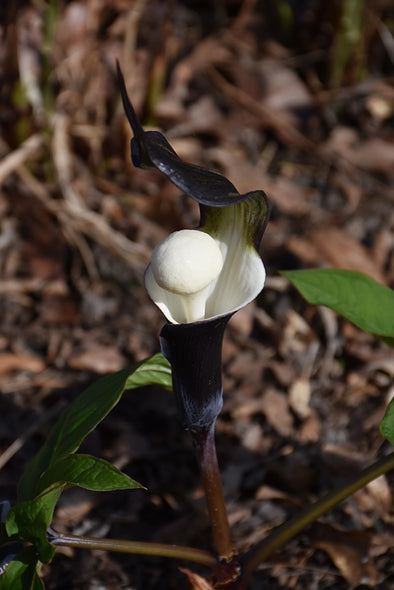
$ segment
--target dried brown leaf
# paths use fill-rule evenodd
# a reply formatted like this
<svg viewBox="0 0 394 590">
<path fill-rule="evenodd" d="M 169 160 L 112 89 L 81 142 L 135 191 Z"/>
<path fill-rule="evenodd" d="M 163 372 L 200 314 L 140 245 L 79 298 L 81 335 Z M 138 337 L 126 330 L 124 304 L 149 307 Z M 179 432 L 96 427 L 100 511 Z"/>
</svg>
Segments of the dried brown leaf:
<svg viewBox="0 0 394 590">
<path fill-rule="evenodd" d="M 380 514 L 384 515 L 389 513 L 393 506 L 393 498 L 391 490 L 385 475 L 382 475 L 369 483 L 366 487 L 367 490 L 373 499 L 375 506 Z"/>
<path fill-rule="evenodd" d="M 180 567 L 179 566 L 179 570 L 184 574 L 185 574 L 189 581 L 191 590 L 215 590 L 211 583 L 197 574 L 193 572 L 186 568 Z"/>
<path fill-rule="evenodd" d="M 347 127 L 336 127 L 323 148 L 325 152 L 336 155 L 338 154 L 355 166 L 367 171 L 380 172 L 389 176 L 393 176 L 394 164 L 394 143 L 378 137 L 374 137 L 361 142 L 358 134 L 354 129 Z"/>
<path fill-rule="evenodd" d="M 26 354 L 18 353 L 9 353 L 5 352 L 0 354 L 0 375 L 6 374 L 16 370 L 25 370 L 34 373 L 38 373 L 44 370 L 46 367 L 45 363 L 41 359 Z"/>
<path fill-rule="evenodd" d="M 306 86 L 294 70 L 283 65 L 280 60 L 270 58 L 266 58 L 260 61 L 260 71 L 264 81 L 264 103 L 269 107 L 275 110 L 283 111 L 287 111 L 298 108 L 306 108 L 312 104 L 312 98 Z"/>
<path fill-rule="evenodd" d="M 68 362 L 69 367 L 76 370 L 85 370 L 92 371 L 98 374 L 105 374 L 117 371 L 121 369 L 125 366 L 125 359 L 117 349 L 113 347 L 104 346 L 93 343 L 85 343 L 82 350 L 76 351 L 69 357 Z"/>
<path fill-rule="evenodd" d="M 303 419 L 308 417 L 311 413 L 311 409 L 309 404 L 311 396 L 311 388 L 309 380 L 301 378 L 294 381 L 290 387 L 289 392 L 289 404 L 292 409 L 299 417 Z"/>
<path fill-rule="evenodd" d="M 282 393 L 273 389 L 269 389 L 263 396 L 261 403 L 261 410 L 264 414 L 269 424 L 282 436 L 290 436 L 293 434 L 294 428 L 293 418 L 290 412 L 287 397 Z"/>
<path fill-rule="evenodd" d="M 288 178 L 282 175 L 275 178 L 265 172 L 263 166 L 250 163 L 246 153 L 238 149 L 233 149 L 229 148 L 225 150 L 217 148 L 212 148 L 206 151 L 206 155 L 221 166 L 225 175 L 229 178 L 241 193 L 256 189 L 256 187 L 263 187 L 272 202 L 279 208 L 282 213 L 297 216 L 301 216 L 310 213 L 311 206 L 314 190 L 309 187 L 303 186 Z"/>
<path fill-rule="evenodd" d="M 342 531 L 334 528 L 328 525 L 318 525 L 314 530 L 315 546 L 325 551 L 330 557 L 343 576 L 353 588 L 361 584 L 366 585 L 371 587 L 375 586 L 379 579 L 379 574 L 374 563 L 369 558 L 370 534 L 362 531 Z"/>
<path fill-rule="evenodd" d="M 312 412 L 304 421 L 301 425 L 298 431 L 298 437 L 300 441 L 305 442 L 313 442 L 318 443 L 321 434 L 322 426 L 321 421 L 316 413 Z"/>
<path fill-rule="evenodd" d="M 310 234 L 309 238 L 291 237 L 287 245 L 290 251 L 299 257 L 308 265 L 316 265 L 325 262 L 331 266 L 337 268 L 345 268 L 349 270 L 355 270 L 366 273 L 382 283 L 386 283 L 383 274 L 372 257 L 371 253 L 354 237 L 348 232 L 341 228 L 333 226 L 324 226 Z"/>
</svg>

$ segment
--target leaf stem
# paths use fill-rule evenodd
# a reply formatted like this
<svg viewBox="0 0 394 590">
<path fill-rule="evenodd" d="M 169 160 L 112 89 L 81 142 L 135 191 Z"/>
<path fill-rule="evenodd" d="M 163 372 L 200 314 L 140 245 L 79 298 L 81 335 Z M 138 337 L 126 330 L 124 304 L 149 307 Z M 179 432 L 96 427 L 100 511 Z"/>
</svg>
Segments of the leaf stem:
<svg viewBox="0 0 394 590">
<path fill-rule="evenodd" d="M 207 551 L 187 547 L 167 544 L 111 539 L 103 539 L 59 533 L 50 528 L 48 539 L 51 544 L 58 547 L 63 546 L 97 550 L 109 551 L 134 554 L 165 557 L 167 558 L 180 559 L 202 564 L 215 569 L 217 562 L 215 557 Z"/>
<path fill-rule="evenodd" d="M 243 570 L 245 574 L 251 573 L 262 562 L 277 549 L 282 546 L 291 539 L 303 529 L 315 521 L 323 514 L 381 475 L 393 469 L 394 469 L 394 453 L 391 454 L 376 462 L 356 476 L 347 484 L 335 490 L 315 503 L 287 522 L 277 528 L 265 539 L 253 547 L 244 555 L 242 560 Z"/>
<path fill-rule="evenodd" d="M 232 543 L 229 523 L 220 474 L 217 458 L 214 432 L 215 426 L 215 420 L 211 425 L 199 428 L 191 429 L 192 437 L 200 470 L 205 493 L 215 549 L 218 559 L 214 572 L 214 587 L 222 589 L 243 590 L 243 582 L 237 553 Z"/>
<path fill-rule="evenodd" d="M 214 434 L 214 423 L 207 427 L 191 430 L 191 432 L 205 492 L 208 509 L 212 530 L 214 544 L 219 560 L 230 562 L 235 553 L 234 547 L 232 543 L 229 523 L 217 458 Z"/>
</svg>

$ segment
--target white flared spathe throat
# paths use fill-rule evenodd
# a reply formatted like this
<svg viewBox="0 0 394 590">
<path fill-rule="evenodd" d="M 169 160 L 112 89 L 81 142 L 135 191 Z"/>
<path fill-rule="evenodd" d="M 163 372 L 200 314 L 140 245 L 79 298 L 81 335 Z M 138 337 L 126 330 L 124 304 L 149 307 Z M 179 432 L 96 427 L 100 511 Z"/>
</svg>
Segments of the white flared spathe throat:
<svg viewBox="0 0 394 590">
<path fill-rule="evenodd" d="M 263 263 L 252 243 L 253 239 L 247 223 L 248 209 L 246 201 L 238 204 L 214 210 L 209 208 L 205 225 L 197 230 L 208 233 L 215 241 L 219 247 L 223 258 L 223 266 L 219 275 L 206 290 L 205 311 L 202 321 L 229 314 L 236 311 L 250 303 L 263 289 L 266 275 Z M 185 306 L 181 295 L 169 291 L 161 287 L 155 279 L 151 265 L 149 265 L 145 275 L 145 286 L 151 298 L 160 309 L 170 323 L 177 324 L 188 323 L 185 313 Z"/>
</svg>

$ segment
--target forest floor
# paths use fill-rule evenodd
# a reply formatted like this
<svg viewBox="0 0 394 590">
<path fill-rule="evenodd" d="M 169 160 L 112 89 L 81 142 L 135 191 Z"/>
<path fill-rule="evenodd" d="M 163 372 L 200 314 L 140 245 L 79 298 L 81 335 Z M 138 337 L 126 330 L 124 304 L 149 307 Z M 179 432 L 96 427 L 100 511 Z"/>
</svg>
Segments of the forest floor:
<svg viewBox="0 0 394 590">
<path fill-rule="evenodd" d="M 243 552 L 275 527 L 389 451 L 378 426 L 393 392 L 394 360 L 392 349 L 325 308 L 309 306 L 277 271 L 325 266 L 359 270 L 394 289 L 394 162 L 393 9 L 390 3 L 307 3 L 241 1 L 77 0 L 44 3 L 33 2 L 1 8 L 0 31 L 0 409 L 0 498 L 14 501 L 17 480 L 63 407 L 94 380 L 159 351 L 159 332 L 165 320 L 144 291 L 143 274 L 155 244 L 171 231 L 198 224 L 198 207 L 159 173 L 134 169 L 130 159 L 130 130 L 120 102 L 115 63 L 120 60 L 130 98 L 145 128 L 160 128 L 182 159 L 222 172 L 242 192 L 263 188 L 272 206 L 271 217 L 260 248 L 268 276 L 262 295 L 231 319 L 223 345 L 224 407 L 217 424 L 217 446 L 234 543 Z M 62 495 L 53 524 L 57 530 L 87 535 L 173 543 L 210 549 L 211 541 L 202 488 L 189 434 L 180 428 L 172 393 L 152 387 L 126 393 L 116 408 L 83 444 L 83 451 L 109 460 L 148 489 L 96 494 L 75 488 Z M 370 587 L 385 590 L 394 589 L 393 473 L 369 484 L 280 549 L 252 578 L 250 589 L 341 590 Z M 168 559 L 63 549 L 43 571 L 47 590 L 183 590 L 190 586 L 179 564 Z M 359 6 L 350 21 L 343 11 Z M 180 565 L 206 575 L 204 570 L 185 563 Z"/>
</svg>

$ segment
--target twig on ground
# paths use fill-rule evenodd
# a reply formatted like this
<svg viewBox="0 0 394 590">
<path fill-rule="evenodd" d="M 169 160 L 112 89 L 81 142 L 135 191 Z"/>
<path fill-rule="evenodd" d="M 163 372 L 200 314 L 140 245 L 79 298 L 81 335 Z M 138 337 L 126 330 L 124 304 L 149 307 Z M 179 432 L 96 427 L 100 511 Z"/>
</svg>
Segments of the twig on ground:
<svg viewBox="0 0 394 590">
<path fill-rule="evenodd" d="M 31 136 L 17 149 L 7 154 L 0 163 L 0 186 L 10 174 L 14 172 L 30 158 L 36 154 L 38 149 L 40 148 L 43 142 L 42 134 L 38 133 Z"/>
</svg>

